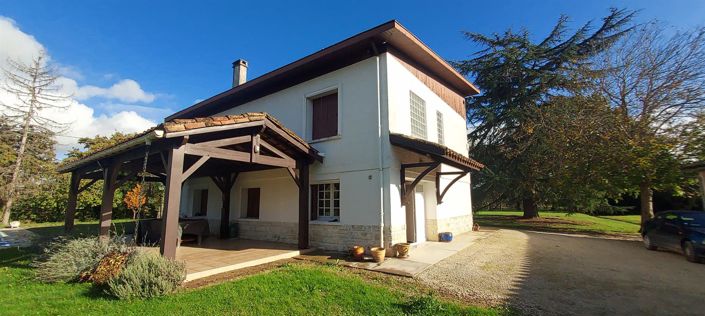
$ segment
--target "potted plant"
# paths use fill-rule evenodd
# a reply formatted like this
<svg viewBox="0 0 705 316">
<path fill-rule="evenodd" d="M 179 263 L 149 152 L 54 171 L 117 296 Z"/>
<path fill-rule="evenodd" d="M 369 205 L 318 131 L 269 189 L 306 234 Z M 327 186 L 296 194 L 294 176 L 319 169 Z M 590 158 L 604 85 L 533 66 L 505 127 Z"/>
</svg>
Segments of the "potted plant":
<svg viewBox="0 0 705 316">
<path fill-rule="evenodd" d="M 384 261 L 385 257 L 386 249 L 383 247 L 371 247 L 370 251 L 372 255 L 373 261 L 379 263 Z"/>
<path fill-rule="evenodd" d="M 399 243 L 395 245 L 396 251 L 396 256 L 399 258 L 406 258 L 409 256 L 410 244 L 408 243 Z"/>
<path fill-rule="evenodd" d="M 364 246 L 363 246 L 356 245 L 352 247 L 351 252 L 352 257 L 356 260 L 360 261 L 364 258 L 365 248 Z"/>
</svg>

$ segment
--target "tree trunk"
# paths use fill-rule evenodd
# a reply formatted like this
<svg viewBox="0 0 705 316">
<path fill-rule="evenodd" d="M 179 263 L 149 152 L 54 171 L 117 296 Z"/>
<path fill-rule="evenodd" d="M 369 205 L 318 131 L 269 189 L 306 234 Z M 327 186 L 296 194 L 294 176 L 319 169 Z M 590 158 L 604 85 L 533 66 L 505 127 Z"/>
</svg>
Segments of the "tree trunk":
<svg viewBox="0 0 705 316">
<path fill-rule="evenodd" d="M 20 144 L 11 179 L 8 188 L 8 196 L 3 207 L 3 213 L 2 224 L 5 226 L 9 226 L 11 211 L 15 198 L 15 196 L 23 159 L 28 137 L 32 117 L 34 110 L 34 103 L 33 100 L 30 104 L 30 108 L 25 117 L 23 124 L 23 129 Z"/>
<path fill-rule="evenodd" d="M 535 199 L 533 195 L 527 195 L 529 196 L 525 196 L 522 200 L 523 218 L 538 218 L 539 214 L 537 204 Z"/>
<path fill-rule="evenodd" d="M 641 183 L 640 186 L 641 225 L 640 232 L 642 231 L 645 225 L 646 221 L 654 217 L 653 208 L 653 192 L 648 183 Z"/>
</svg>

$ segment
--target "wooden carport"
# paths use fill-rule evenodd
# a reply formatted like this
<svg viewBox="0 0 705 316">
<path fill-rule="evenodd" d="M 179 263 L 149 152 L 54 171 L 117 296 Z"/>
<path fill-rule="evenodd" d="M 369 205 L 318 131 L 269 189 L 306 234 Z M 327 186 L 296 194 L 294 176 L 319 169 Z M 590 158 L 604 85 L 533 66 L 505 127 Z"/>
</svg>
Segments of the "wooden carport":
<svg viewBox="0 0 705 316">
<path fill-rule="evenodd" d="M 190 119 L 176 119 L 160 125 L 121 143 L 60 166 L 59 172 L 71 172 L 71 178 L 65 225 L 66 230 L 71 230 L 73 226 L 77 195 L 98 180 L 103 180 L 103 195 L 100 219 L 100 236 L 108 237 L 112 216 L 112 205 L 115 189 L 125 181 L 136 178 L 145 168 L 147 181 L 160 181 L 166 185 L 165 207 L 162 216 L 162 234 L 160 242 L 160 251 L 165 256 L 173 259 L 176 255 L 179 213 L 182 183 L 190 177 L 210 177 L 220 190 L 223 198 L 220 231 L 221 237 L 228 236 L 230 208 L 230 191 L 239 173 L 277 168 L 286 168 L 299 189 L 298 204 L 298 245 L 301 250 L 309 247 L 309 199 L 309 165 L 316 161 L 322 161 L 322 156 L 307 143 L 272 117 L 264 113 L 244 113 L 246 114 Z M 82 187 L 81 180 L 88 180 Z"/>
</svg>

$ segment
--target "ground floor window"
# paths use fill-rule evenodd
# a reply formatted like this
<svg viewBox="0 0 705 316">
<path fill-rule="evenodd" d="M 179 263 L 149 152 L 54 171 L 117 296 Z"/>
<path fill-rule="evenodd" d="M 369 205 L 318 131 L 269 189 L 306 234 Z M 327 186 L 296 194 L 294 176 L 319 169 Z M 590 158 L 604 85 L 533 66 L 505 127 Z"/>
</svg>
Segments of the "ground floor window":
<svg viewBox="0 0 705 316">
<path fill-rule="evenodd" d="M 329 183 L 315 184 L 311 186 L 311 214 L 313 220 L 330 221 L 338 221 L 340 216 L 340 185 L 337 181 L 336 183 Z"/>
<path fill-rule="evenodd" d="M 208 194 L 208 189 L 199 189 L 194 191 L 194 199 L 193 216 L 207 216 Z"/>
<path fill-rule="evenodd" d="M 243 216 L 246 218 L 258 219 L 260 211 L 260 188 L 247 188 L 242 190 L 242 202 Z"/>
</svg>

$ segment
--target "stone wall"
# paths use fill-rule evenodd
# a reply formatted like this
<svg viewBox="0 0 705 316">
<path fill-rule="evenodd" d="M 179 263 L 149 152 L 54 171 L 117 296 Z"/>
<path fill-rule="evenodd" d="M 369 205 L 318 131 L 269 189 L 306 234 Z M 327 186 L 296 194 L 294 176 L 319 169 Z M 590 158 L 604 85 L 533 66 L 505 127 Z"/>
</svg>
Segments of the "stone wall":
<svg viewBox="0 0 705 316">
<path fill-rule="evenodd" d="M 377 246 L 380 242 L 380 231 L 379 226 L 353 225 L 345 225 L 334 223 L 318 223 L 312 222 L 310 225 L 309 238 L 311 246 L 320 249 L 335 251 L 348 251 L 352 246 L 357 245 L 365 246 L 367 248 Z M 298 223 L 262 221 L 244 220 L 238 220 L 239 238 L 257 240 L 261 240 L 295 244 L 298 242 Z"/>
<path fill-rule="evenodd" d="M 259 221 L 255 220 L 238 220 L 238 237 L 244 239 L 261 240 L 279 242 L 293 244 L 297 244 L 298 240 L 298 223 L 284 222 Z"/>
<path fill-rule="evenodd" d="M 438 241 L 438 233 L 443 232 L 451 232 L 455 235 L 467 232 L 472 231 L 473 219 L 472 214 L 468 215 L 454 217 L 441 219 L 426 219 L 426 226 L 427 240 Z"/>
<path fill-rule="evenodd" d="M 316 248 L 335 251 L 348 251 L 352 246 L 357 245 L 365 246 L 366 248 L 378 246 L 380 242 L 380 227 L 369 225 L 345 225 L 333 223 L 318 223 L 312 222 L 310 225 L 310 242 L 311 246 Z"/>
</svg>

